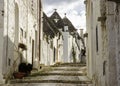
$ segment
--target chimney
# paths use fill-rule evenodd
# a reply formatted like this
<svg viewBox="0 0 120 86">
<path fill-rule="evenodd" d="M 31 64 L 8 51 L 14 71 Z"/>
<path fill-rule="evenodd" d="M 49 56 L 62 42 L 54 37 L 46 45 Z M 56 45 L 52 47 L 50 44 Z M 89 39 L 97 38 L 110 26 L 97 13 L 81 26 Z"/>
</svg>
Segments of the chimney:
<svg viewBox="0 0 120 86">
<path fill-rule="evenodd" d="M 83 29 L 80 29 L 80 35 L 83 39 Z"/>
</svg>

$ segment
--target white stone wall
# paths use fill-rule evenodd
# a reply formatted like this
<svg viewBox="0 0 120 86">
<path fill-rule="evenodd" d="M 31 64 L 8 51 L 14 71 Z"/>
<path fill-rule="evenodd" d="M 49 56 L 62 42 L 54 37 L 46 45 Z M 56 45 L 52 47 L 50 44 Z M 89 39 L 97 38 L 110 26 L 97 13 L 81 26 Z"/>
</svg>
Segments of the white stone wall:
<svg viewBox="0 0 120 86">
<path fill-rule="evenodd" d="M 117 76 L 118 78 L 117 73 L 117 66 L 116 62 L 117 58 L 116 60 L 117 55 L 116 57 L 116 52 L 119 52 L 115 49 L 119 46 L 116 47 L 117 44 L 116 43 L 117 39 L 116 41 L 116 34 L 119 32 L 116 32 L 115 28 L 116 30 L 115 25 L 116 21 L 115 17 L 116 9 L 116 4 L 113 2 L 108 2 L 107 5 L 107 17 L 106 24 L 106 28 L 108 28 L 108 52 L 109 50 L 108 55 L 108 62 L 107 60 L 108 64 L 108 71 L 109 73 L 107 79 L 108 77 L 108 85 L 110 86 L 115 85 L 116 86 L 120 86 L 118 85 Z M 110 79 L 110 76 L 114 78 Z"/>
<path fill-rule="evenodd" d="M 69 33 L 67 32 L 63 32 L 63 55 L 62 62 L 68 62 L 68 46 L 69 48 L 68 43 L 68 39 Z"/>
<path fill-rule="evenodd" d="M 75 38 L 72 38 L 72 41 L 73 45 L 72 45 L 74 48 L 76 54 L 75 55 L 76 62 L 80 62 L 80 58 L 79 57 L 80 52 L 77 45 L 75 41 Z M 80 40 L 76 40 L 78 41 L 78 44 L 80 44 Z M 72 57 L 72 63 L 73 61 L 73 55 Z"/>
<path fill-rule="evenodd" d="M 120 71 L 120 58 L 119 60 L 120 56 L 120 32 L 119 34 L 120 27 L 120 23 L 119 25 L 120 21 L 120 13 L 116 13 L 115 15 L 116 21 L 115 26 L 116 30 L 115 28 L 116 32 L 116 52 L 117 50 L 116 55 L 116 59 L 117 63 L 116 61 L 117 65 L 117 74 L 118 86 L 119 86 L 120 82 L 120 78 L 119 80 L 120 76 L 120 73 L 119 75 Z M 120 12 L 120 5 L 118 4 L 117 3 L 118 7 L 118 9 L 117 7 L 118 12 Z"/>
<path fill-rule="evenodd" d="M 4 34 L 3 35 L 4 31 L 4 13 L 1 11 L 4 11 L 4 0 L 0 0 L 0 41 L 1 39 L 0 46 L 0 83 L 3 83 L 3 75 L 2 70 L 3 72 L 2 68 L 3 60 L 3 46 Z"/>
<path fill-rule="evenodd" d="M 48 57 L 47 54 L 47 49 L 48 45 L 46 41 L 47 40 L 43 40 L 41 43 L 42 46 L 40 47 L 42 48 L 41 53 L 42 57 L 41 55 L 41 62 L 39 63 L 47 65 L 47 60 L 48 62 L 47 57 Z"/>
<path fill-rule="evenodd" d="M 88 36 L 86 44 L 87 42 L 87 47 L 86 45 L 87 49 L 86 48 L 87 52 L 87 63 L 88 75 L 92 80 L 93 78 L 94 85 L 97 86 L 95 85 L 100 86 L 106 86 L 104 82 L 105 80 L 104 76 L 103 75 L 103 66 L 104 58 L 102 56 L 102 34 L 101 29 L 102 31 L 101 24 L 98 20 L 99 19 L 97 18 L 101 16 L 100 11 L 100 0 L 94 1 L 90 0 L 92 1 L 87 1 L 87 30 Z M 97 40 L 95 39 L 98 39 L 98 50 L 97 47 Z M 98 31 L 98 38 L 95 37 L 97 37 L 96 34 Z M 97 31 L 96 33 L 96 29 L 97 27 Z"/>
<path fill-rule="evenodd" d="M 57 42 L 58 36 L 55 36 L 53 39 L 53 46 L 55 49 L 55 54 L 54 59 L 55 57 L 55 62 L 59 61 L 58 60 L 58 42 L 57 44 L 58 40 Z M 53 50 L 53 52 L 54 52 L 54 51 Z"/>
<path fill-rule="evenodd" d="M 4 42 L 2 53 L 3 53 L 3 57 L 0 58 L 3 58 L 3 63 L 2 67 L 3 71 L 2 71 L 5 76 L 6 77 L 8 73 L 12 73 L 13 71 L 17 70 L 18 66 L 18 65 L 20 62 L 20 58 L 18 48 L 18 43 L 24 43 L 27 47 L 27 51 L 22 52 L 23 56 L 22 62 L 32 63 L 32 45 L 31 43 L 32 39 L 35 40 L 34 46 L 35 48 L 37 44 L 37 40 L 36 33 L 38 30 L 39 25 L 38 22 L 38 8 L 37 10 L 39 3 L 38 5 L 37 0 L 34 0 L 34 4 L 33 2 L 34 8 L 34 15 L 31 11 L 31 7 L 30 9 L 31 4 L 29 3 L 32 1 L 22 0 L 4 0 L 4 19 L 3 24 L 1 21 L 1 25 L 5 27 L 3 27 L 4 33 L 3 31 L 4 40 L 3 40 Z M 36 51 L 37 52 L 34 48 L 34 56 L 33 61 L 35 60 L 37 55 Z M 3 7 L 0 7 L 0 9 L 3 9 Z M 0 6 L 2 6 L 2 1 L 1 4 Z M 14 70 L 11 72 L 9 71 Z M 0 38 L 1 39 L 2 41 L 2 38 Z M 0 18 L 1 20 L 1 16 Z M 34 64 L 33 65 L 34 67 Z"/>
<path fill-rule="evenodd" d="M 63 54 L 63 39 L 61 34 L 59 41 L 58 39 L 58 62 L 62 62 Z"/>
<path fill-rule="evenodd" d="M 87 62 L 88 72 L 88 76 L 92 78 L 95 86 L 119 86 L 119 15 L 119 4 L 117 4 L 114 2 L 113 2 L 102 0 L 93 1 L 87 0 L 87 30 L 88 34 L 87 45 Z M 98 50 L 96 53 L 96 24 L 98 28 Z M 101 16 L 101 20 L 98 21 L 98 17 L 100 18 Z M 106 21 L 102 18 L 106 17 Z M 93 8 L 91 7 L 93 4 Z"/>
<path fill-rule="evenodd" d="M 15 14 L 14 6 L 15 8 L 14 0 L 8 1 L 10 0 L 4 0 L 4 44 L 3 55 L 4 53 L 3 58 L 4 58 L 3 61 L 3 74 L 6 74 L 7 71 L 11 71 L 9 69 L 13 62 L 14 58 L 14 50 L 16 52 L 14 49 L 14 40 L 15 34 L 14 36 L 15 32 L 14 29 L 15 31 L 15 16 L 14 12 Z"/>
<path fill-rule="evenodd" d="M 74 46 L 72 41 L 74 41 L 73 38 L 74 37 L 69 34 L 68 37 L 68 62 L 73 62 L 73 61 L 72 48 L 72 46 Z"/>
<path fill-rule="evenodd" d="M 86 15 L 87 23 L 87 30 L 88 36 L 87 43 L 88 43 L 86 47 L 88 48 L 86 49 L 87 51 L 86 55 L 87 53 L 87 63 L 88 71 L 88 75 L 91 79 L 92 78 L 93 72 L 93 63 L 92 65 L 93 61 L 92 59 L 93 57 L 92 50 L 93 52 L 92 47 L 92 43 L 93 45 L 92 40 L 93 40 L 92 37 L 92 28 L 93 30 L 92 26 L 91 22 L 92 24 L 91 20 L 92 22 L 91 18 L 92 16 L 90 15 L 93 15 L 92 11 L 92 7 L 93 5 L 90 0 L 87 0 L 87 5 L 86 9 L 87 13 Z"/>
<path fill-rule="evenodd" d="M 62 62 L 72 62 L 73 60 L 72 54 L 72 50 L 73 42 L 71 41 L 74 41 L 73 38 L 69 33 L 70 32 L 63 32 L 63 40 L 64 38 L 63 43 L 63 57 Z"/>
<path fill-rule="evenodd" d="M 42 48 L 41 54 L 42 54 L 40 63 L 46 65 L 53 65 L 55 63 L 54 60 L 54 45 L 52 49 L 51 47 L 50 40 L 49 43 L 45 40 L 47 39 L 45 37 L 44 40 L 40 43 L 42 43 L 41 49 Z M 51 40 L 52 40 L 52 39 L 51 38 Z"/>
</svg>

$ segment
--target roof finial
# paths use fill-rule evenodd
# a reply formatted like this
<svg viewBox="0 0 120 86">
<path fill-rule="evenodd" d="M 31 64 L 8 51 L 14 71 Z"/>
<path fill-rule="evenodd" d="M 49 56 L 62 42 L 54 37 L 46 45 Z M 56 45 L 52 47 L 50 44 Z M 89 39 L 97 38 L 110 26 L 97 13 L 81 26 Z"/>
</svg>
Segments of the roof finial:
<svg viewBox="0 0 120 86">
<path fill-rule="evenodd" d="M 58 9 L 54 9 L 56 13 L 57 10 Z"/>
<path fill-rule="evenodd" d="M 66 17 L 66 12 L 65 15 Z"/>
<path fill-rule="evenodd" d="M 64 13 L 65 17 L 66 17 L 66 15 L 68 14 Z"/>
</svg>

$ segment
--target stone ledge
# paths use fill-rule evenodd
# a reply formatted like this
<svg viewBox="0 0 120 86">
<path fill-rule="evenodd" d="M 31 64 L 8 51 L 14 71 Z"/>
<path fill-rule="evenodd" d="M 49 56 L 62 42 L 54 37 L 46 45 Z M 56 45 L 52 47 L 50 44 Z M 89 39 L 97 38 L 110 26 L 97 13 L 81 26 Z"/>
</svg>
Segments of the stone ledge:
<svg viewBox="0 0 120 86">
<path fill-rule="evenodd" d="M 12 80 L 9 82 L 10 84 L 21 83 L 65 83 L 78 84 L 92 84 L 92 81 L 77 81 L 63 80 L 37 80 L 39 79 L 35 80 L 36 79 L 31 80 L 27 79 L 28 80 Z"/>
<path fill-rule="evenodd" d="M 120 3 L 120 1 L 118 0 L 109 0 L 107 1 L 117 2 L 115 3 Z"/>
</svg>

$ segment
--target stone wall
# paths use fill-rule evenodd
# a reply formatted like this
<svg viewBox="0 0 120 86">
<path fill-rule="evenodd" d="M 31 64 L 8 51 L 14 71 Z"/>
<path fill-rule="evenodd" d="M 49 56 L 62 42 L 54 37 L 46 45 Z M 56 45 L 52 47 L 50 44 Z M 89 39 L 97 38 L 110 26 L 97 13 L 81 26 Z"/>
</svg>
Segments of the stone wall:
<svg viewBox="0 0 120 86">
<path fill-rule="evenodd" d="M 35 59 L 37 59 L 37 62 L 39 62 L 39 57 L 37 55 L 37 50 L 35 48 L 37 47 L 38 43 L 37 37 L 39 33 L 38 34 L 39 24 L 39 8 L 38 10 L 39 5 L 38 0 L 28 0 L 30 1 L 24 0 L 4 0 L 4 17 L 3 17 L 4 19 L 3 24 L 1 21 L 1 25 L 5 27 L 3 27 L 4 33 L 3 31 L 4 40 L 3 40 L 4 42 L 2 53 L 3 53 L 3 57 L 0 58 L 3 58 L 3 63 L 2 67 L 3 71 L 2 72 L 4 76 L 4 77 L 8 77 L 9 73 L 12 73 L 13 71 L 17 71 L 19 63 L 21 62 L 31 63 L 34 65 L 32 66 L 37 68 L 34 64 Z M 18 48 L 18 44 L 21 43 L 22 43 L 26 45 L 27 46 L 27 50 L 22 52 Z M 21 61 L 20 57 L 20 53 L 22 53 L 23 57 L 22 56 L 22 61 Z M 34 45 L 31 44 L 34 39 Z M 33 47 L 31 46 L 35 46 L 34 47 L 34 51 L 32 51 L 33 49 L 32 49 Z M 34 52 L 33 54 L 32 56 L 32 52 Z M 3 6 L 3 5 L 0 5 L 0 6 Z M 0 38 L 1 39 L 2 41 L 2 38 Z M 0 4 L 2 4 L 1 2 Z M 1 20 L 1 16 L 0 18 Z M 1 1 L 3 0 L 0 0 Z M 0 8 L 1 9 L 2 7 Z"/>
<path fill-rule="evenodd" d="M 115 15 L 115 21 L 116 19 L 115 24 L 116 22 L 115 26 L 116 30 L 115 28 L 116 32 L 116 36 L 117 34 L 116 39 L 117 39 L 116 42 L 116 49 L 117 53 L 116 51 L 116 56 L 117 70 L 117 74 L 118 86 L 120 83 L 120 73 L 119 75 L 120 71 L 120 4 L 117 4 L 116 11 L 117 11 Z"/>
<path fill-rule="evenodd" d="M 52 38 L 48 39 L 47 38 L 46 34 L 45 36 L 44 34 L 43 39 L 41 43 L 41 59 L 40 63 L 46 65 L 52 65 L 58 62 L 62 62 L 61 59 L 62 61 L 63 51 L 63 46 L 62 43 L 63 45 L 62 41 L 63 43 L 62 36 L 60 36 L 60 40 L 58 36 L 55 36 L 55 37 L 51 39 Z"/>
<path fill-rule="evenodd" d="M 4 35 L 3 37 L 4 33 L 3 35 L 4 29 L 4 0 L 0 0 L 0 41 L 1 39 L 0 46 L 0 83 L 3 83 L 3 74 L 2 73 L 3 69 L 2 71 L 3 58 L 2 59 L 3 55 L 3 47 Z"/>
<path fill-rule="evenodd" d="M 107 60 L 108 64 L 108 68 L 107 72 L 109 72 L 108 79 L 108 85 L 110 86 L 114 86 L 112 85 L 117 86 L 117 73 L 116 69 L 117 71 L 116 64 L 116 51 L 117 53 L 116 48 L 116 34 L 114 26 L 115 22 L 114 16 L 115 10 L 115 3 L 113 2 L 107 2 L 107 14 L 106 27 L 108 30 L 108 52 L 107 50 L 108 54 L 108 62 Z M 109 78 L 112 77 L 111 79 Z"/>
<path fill-rule="evenodd" d="M 54 45 L 52 48 L 51 45 L 50 40 L 49 43 L 46 41 L 46 37 L 42 42 L 42 47 L 41 45 L 42 50 L 41 53 L 42 51 L 41 55 L 42 53 L 41 62 L 39 63 L 46 65 L 53 65 L 55 63 L 54 60 Z"/>
<path fill-rule="evenodd" d="M 114 2 L 103 0 L 91 1 L 93 0 L 87 0 L 87 7 L 86 5 L 87 11 L 87 27 L 88 37 L 87 42 L 88 40 L 87 49 L 87 60 L 88 72 L 88 76 L 92 78 L 95 86 L 119 86 L 119 50 L 119 14 L 119 4 L 118 4 Z M 96 53 L 96 50 L 97 46 L 93 46 L 96 45 L 97 45 L 96 42 L 98 38 L 98 51 Z M 98 28 L 98 32 L 97 34 L 96 33 L 96 28 Z M 98 34 L 98 36 L 95 35 Z"/>
</svg>

